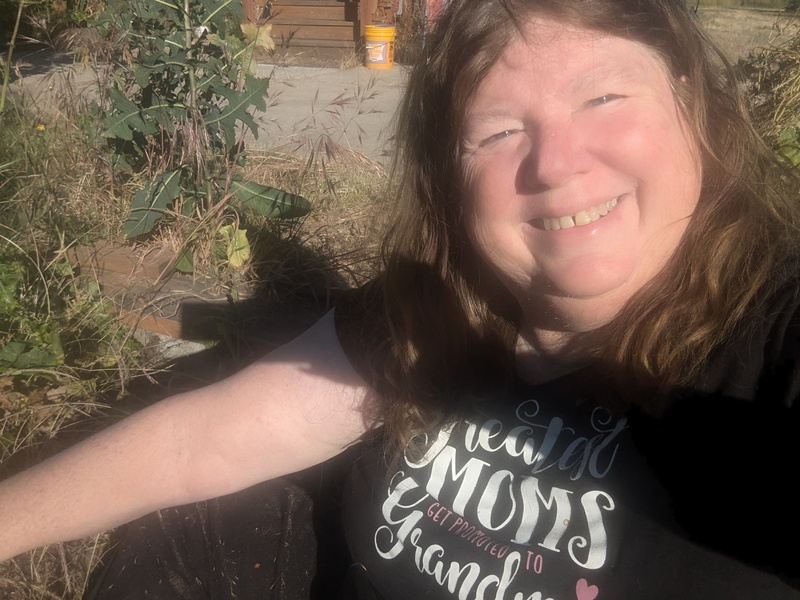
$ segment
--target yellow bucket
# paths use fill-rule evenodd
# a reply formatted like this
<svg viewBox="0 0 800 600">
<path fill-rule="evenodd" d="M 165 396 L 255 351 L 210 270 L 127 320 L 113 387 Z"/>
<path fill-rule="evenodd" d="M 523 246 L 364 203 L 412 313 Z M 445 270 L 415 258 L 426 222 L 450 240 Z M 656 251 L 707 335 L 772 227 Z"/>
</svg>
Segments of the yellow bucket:
<svg viewBox="0 0 800 600">
<path fill-rule="evenodd" d="M 365 67 L 372 69 L 390 69 L 393 65 L 394 51 L 396 30 L 394 25 L 382 24 L 377 25 L 365 25 Z"/>
</svg>

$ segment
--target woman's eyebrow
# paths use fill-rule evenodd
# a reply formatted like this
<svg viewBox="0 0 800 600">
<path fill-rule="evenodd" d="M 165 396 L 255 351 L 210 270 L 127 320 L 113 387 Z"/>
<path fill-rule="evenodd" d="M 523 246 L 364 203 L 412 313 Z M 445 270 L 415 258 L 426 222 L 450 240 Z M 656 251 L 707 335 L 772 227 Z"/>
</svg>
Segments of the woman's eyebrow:
<svg viewBox="0 0 800 600">
<path fill-rule="evenodd" d="M 614 63 L 605 65 L 593 66 L 590 71 L 583 76 L 576 77 L 567 88 L 569 92 L 578 94 L 592 92 L 597 92 L 597 85 L 620 85 L 635 84 L 641 81 L 640 71 L 642 70 L 636 66 Z"/>
<path fill-rule="evenodd" d="M 466 123 L 482 124 L 483 123 L 499 119 L 506 119 L 512 117 L 511 112 L 507 108 L 500 106 L 492 106 L 484 109 L 474 110 L 469 110 L 466 115 Z"/>
</svg>

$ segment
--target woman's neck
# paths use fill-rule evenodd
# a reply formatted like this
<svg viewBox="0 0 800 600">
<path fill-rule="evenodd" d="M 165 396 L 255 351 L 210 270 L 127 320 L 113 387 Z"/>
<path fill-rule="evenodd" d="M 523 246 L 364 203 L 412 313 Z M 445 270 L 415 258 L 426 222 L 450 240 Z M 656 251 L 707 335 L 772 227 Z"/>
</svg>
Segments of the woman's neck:
<svg viewBox="0 0 800 600">
<path fill-rule="evenodd" d="M 592 334 L 577 334 L 559 331 L 539 330 L 525 333 L 521 331 L 517 339 L 515 351 L 516 369 L 519 376 L 523 381 L 532 384 L 545 383 L 581 369 L 590 361 L 591 355 L 584 340 L 576 340 L 577 337 L 584 338 Z"/>
</svg>

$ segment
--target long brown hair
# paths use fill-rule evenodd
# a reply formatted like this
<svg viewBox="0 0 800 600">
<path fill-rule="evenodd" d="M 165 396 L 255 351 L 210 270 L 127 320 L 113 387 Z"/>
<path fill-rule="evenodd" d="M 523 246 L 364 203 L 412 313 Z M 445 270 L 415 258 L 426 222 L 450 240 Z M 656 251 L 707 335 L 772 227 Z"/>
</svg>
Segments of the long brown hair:
<svg viewBox="0 0 800 600">
<path fill-rule="evenodd" d="M 630 400 L 656 413 L 671 390 L 694 383 L 710 354 L 733 334 L 760 299 L 786 280 L 797 253 L 798 208 L 776 189 L 772 157 L 750 123 L 729 64 L 708 40 L 690 9 L 680 0 L 452 0 L 426 42 L 421 60 L 413 71 L 399 117 L 396 215 L 384 247 L 386 271 L 374 288 L 380 326 L 368 353 L 367 368 L 382 399 L 381 409 L 389 438 L 400 444 L 458 414 L 466 397 L 479 393 L 483 385 L 496 385 L 512 375 L 518 306 L 473 255 L 462 223 L 460 177 L 461 131 L 469 101 L 488 72 L 532 15 L 546 16 L 647 45 L 661 56 L 671 75 L 676 100 L 692 130 L 702 157 L 703 185 L 698 205 L 680 245 L 665 269 L 626 304 L 618 317 L 585 340 L 611 377 L 625 377 Z"/>
</svg>

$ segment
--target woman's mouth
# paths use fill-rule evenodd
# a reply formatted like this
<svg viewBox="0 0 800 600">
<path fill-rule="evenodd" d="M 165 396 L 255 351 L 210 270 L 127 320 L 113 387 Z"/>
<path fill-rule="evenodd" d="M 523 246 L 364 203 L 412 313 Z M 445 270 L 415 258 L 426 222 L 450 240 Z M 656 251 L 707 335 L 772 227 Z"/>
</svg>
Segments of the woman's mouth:
<svg viewBox="0 0 800 600">
<path fill-rule="evenodd" d="M 536 225 L 547 231 L 552 231 L 577 227 L 584 226 L 596 221 L 610 213 L 617 206 L 619 196 L 608 201 L 589 208 L 574 215 L 568 216 L 541 218 L 535 221 Z"/>
</svg>

